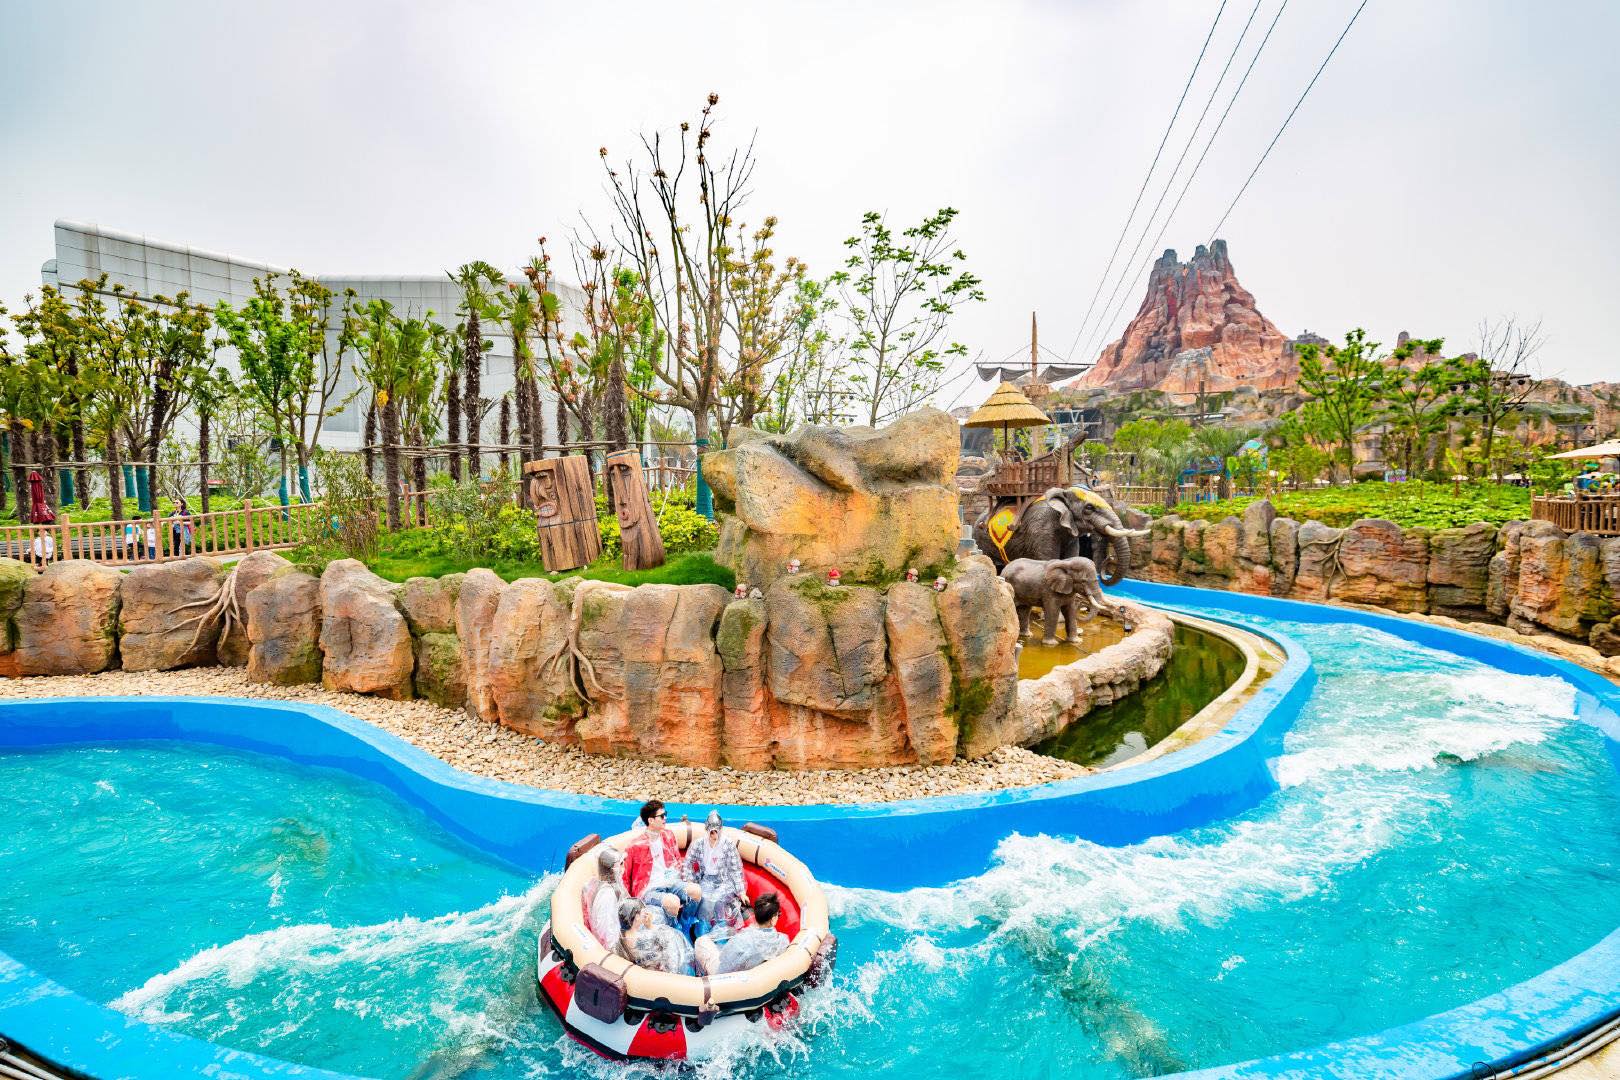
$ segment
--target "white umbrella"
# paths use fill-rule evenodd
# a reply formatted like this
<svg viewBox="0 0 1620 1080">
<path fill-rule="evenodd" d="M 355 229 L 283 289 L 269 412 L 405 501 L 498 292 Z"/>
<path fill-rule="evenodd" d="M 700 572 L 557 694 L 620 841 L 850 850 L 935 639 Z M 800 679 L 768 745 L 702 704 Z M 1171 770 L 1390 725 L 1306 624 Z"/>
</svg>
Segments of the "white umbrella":
<svg viewBox="0 0 1620 1080">
<path fill-rule="evenodd" d="M 1620 457 L 1620 439 L 1606 442 L 1583 448 L 1574 449 L 1548 456 L 1553 459 L 1596 459 L 1606 457 Z"/>
</svg>

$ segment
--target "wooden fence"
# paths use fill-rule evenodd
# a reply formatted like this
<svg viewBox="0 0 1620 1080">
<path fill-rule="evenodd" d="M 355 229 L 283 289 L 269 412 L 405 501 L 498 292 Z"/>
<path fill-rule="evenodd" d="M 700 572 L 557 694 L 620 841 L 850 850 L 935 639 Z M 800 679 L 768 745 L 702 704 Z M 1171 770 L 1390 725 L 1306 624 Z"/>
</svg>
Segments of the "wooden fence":
<svg viewBox="0 0 1620 1080">
<path fill-rule="evenodd" d="M 1571 497 L 1533 496 L 1531 502 L 1531 519 L 1548 521 L 1569 532 L 1584 532 L 1600 535 L 1620 535 L 1620 496 Z"/>
<path fill-rule="evenodd" d="M 0 555 L 29 562 L 41 570 L 46 563 L 70 558 L 87 559 L 114 566 L 150 565 L 198 555 L 225 556 L 292 547 L 329 531 L 323 503 L 254 505 L 250 499 L 240 509 L 188 515 L 165 515 L 155 510 L 147 517 L 74 523 L 68 510 L 62 511 L 53 525 L 0 525 Z M 401 494 L 401 525 L 406 528 L 432 524 L 433 492 L 409 489 Z M 660 492 L 690 485 L 696 470 L 671 463 L 647 467 L 649 486 Z M 511 500 L 521 501 L 520 481 L 506 480 Z"/>
<path fill-rule="evenodd" d="M 146 517 L 75 523 L 67 510 L 59 514 L 56 523 L 0 526 L 0 555 L 31 562 L 41 568 L 47 561 L 74 558 L 121 566 L 159 563 L 195 555 L 235 555 L 257 550 L 293 547 L 315 533 L 325 512 L 321 504 L 255 505 L 249 499 L 240 509 L 187 515 L 166 515 L 156 511 Z"/>
</svg>

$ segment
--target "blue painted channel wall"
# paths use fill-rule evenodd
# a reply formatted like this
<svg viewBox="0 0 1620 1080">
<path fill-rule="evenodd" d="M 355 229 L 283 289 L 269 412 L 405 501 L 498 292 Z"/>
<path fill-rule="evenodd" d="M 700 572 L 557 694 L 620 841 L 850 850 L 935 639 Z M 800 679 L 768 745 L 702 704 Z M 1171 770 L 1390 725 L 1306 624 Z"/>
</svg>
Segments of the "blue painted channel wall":
<svg viewBox="0 0 1620 1080">
<path fill-rule="evenodd" d="M 1142 766 L 1021 790 L 848 807 L 731 807 L 727 815 L 772 825 L 791 848 L 832 882 L 895 889 L 944 883 L 983 871 L 1002 837 L 1015 832 L 1073 835 L 1113 845 L 1217 821 L 1250 808 L 1276 787 L 1268 765 L 1315 683 L 1308 656 L 1296 643 L 1273 633 L 1289 656 L 1284 666 L 1218 735 Z M 639 800 L 614 801 L 542 791 L 469 776 L 391 736 L 330 708 L 245 700 L 138 697 L 40 700 L 0 704 L 0 749 L 140 739 L 182 739 L 274 754 L 308 764 L 337 767 L 384 784 L 478 847 L 535 872 L 557 868 L 568 845 L 584 833 L 621 831 Z M 1378 1035 L 1198 1074 L 1202 1076 L 1468 1076 L 1474 1063 L 1520 1059 L 1620 1010 L 1620 936 L 1620 932 L 1544 975 L 1479 1002 Z M 256 1057 L 142 1025 L 76 996 L 0 953 L 0 1031 L 61 1063 L 100 1077 L 153 1078 L 192 1074 L 219 1077 L 334 1077 L 329 1073 Z M 1580 715 L 1605 730 L 1612 759 L 1620 769 L 1620 691 L 1599 677 L 1568 663 L 1505 643 L 1392 617 L 1276 599 L 1132 581 L 1116 591 L 1149 603 L 1256 614 L 1295 621 L 1367 625 L 1515 673 L 1560 676 L 1577 686 Z M 675 805 L 672 810 L 697 815 L 708 807 Z M 927 862 L 904 857 L 907 852 L 927 853 Z"/>
</svg>

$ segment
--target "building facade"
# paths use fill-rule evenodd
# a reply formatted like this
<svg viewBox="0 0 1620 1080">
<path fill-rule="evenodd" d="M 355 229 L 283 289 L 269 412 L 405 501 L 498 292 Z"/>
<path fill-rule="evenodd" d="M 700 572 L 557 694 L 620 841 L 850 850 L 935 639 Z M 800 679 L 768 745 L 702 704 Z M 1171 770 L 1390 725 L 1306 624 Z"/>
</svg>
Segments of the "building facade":
<svg viewBox="0 0 1620 1080">
<path fill-rule="evenodd" d="M 212 308 L 222 300 L 236 307 L 254 297 L 254 280 L 289 273 L 287 268 L 68 220 L 55 222 L 55 256 L 42 266 L 42 281 L 71 295 L 81 281 L 107 275 L 107 289 L 117 284 L 145 299 L 188 293 L 190 302 Z M 347 289 L 353 289 L 357 306 L 373 299 L 387 299 L 401 316 L 428 317 L 450 328 L 459 321 L 460 290 L 448 276 L 329 276 L 300 268 L 301 272 L 333 290 L 335 309 Z M 363 415 L 352 354 L 344 357 L 334 400 L 356 399 L 324 422 L 319 444 L 337 450 L 356 450 L 362 445 Z M 494 343 L 483 359 L 482 397 L 496 403 L 514 387 L 512 341 L 505 327 L 485 320 L 482 332 Z M 563 302 L 565 333 L 582 327 L 583 293 L 574 286 L 554 285 Z M 555 396 L 541 379 L 543 442 L 556 443 Z M 486 413 L 481 442 L 495 444 L 498 434 L 498 404 Z M 328 355 L 337 356 L 338 311 L 333 310 Z M 221 349 L 220 361 L 236 370 L 234 350 Z"/>
</svg>

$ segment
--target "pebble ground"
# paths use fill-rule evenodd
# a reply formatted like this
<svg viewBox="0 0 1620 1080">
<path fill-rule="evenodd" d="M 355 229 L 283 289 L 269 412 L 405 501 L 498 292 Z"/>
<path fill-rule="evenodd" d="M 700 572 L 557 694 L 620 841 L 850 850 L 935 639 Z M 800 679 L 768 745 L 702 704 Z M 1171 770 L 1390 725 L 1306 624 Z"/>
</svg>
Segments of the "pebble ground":
<svg viewBox="0 0 1620 1080">
<path fill-rule="evenodd" d="M 842 804 L 891 801 L 959 793 L 977 793 L 1034 785 L 1087 774 L 1090 769 L 1018 748 L 1003 748 L 983 759 L 938 766 L 792 772 L 755 772 L 689 767 L 593 755 L 541 741 L 423 700 L 397 702 L 353 693 L 327 691 L 316 685 L 280 687 L 250 683 L 243 668 L 212 667 L 163 672 L 108 672 L 96 675 L 0 679 L 0 698 L 143 695 L 209 695 L 309 702 L 331 706 L 402 738 L 462 770 L 487 777 L 554 790 L 639 801 L 652 797 L 679 802 L 767 805 Z"/>
</svg>

